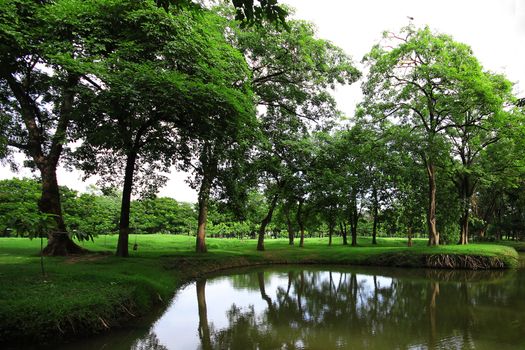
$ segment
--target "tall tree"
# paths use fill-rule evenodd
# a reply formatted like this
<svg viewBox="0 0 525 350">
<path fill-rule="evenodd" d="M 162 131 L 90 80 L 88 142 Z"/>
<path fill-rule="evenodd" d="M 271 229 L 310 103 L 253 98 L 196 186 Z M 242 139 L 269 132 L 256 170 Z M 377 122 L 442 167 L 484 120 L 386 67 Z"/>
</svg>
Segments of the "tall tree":
<svg viewBox="0 0 525 350">
<path fill-rule="evenodd" d="M 104 45 L 104 38 L 96 34 L 96 25 L 101 17 L 89 3 L 83 4 L 67 1 L 48 2 L 47 1 L 3 1 L 0 22 L 0 104 L 2 111 L 2 119 L 6 124 L 2 131 L 6 137 L 8 146 L 17 149 L 27 156 L 29 166 L 39 170 L 42 186 L 42 193 L 38 205 L 40 211 L 53 217 L 56 225 L 48 233 L 48 243 L 44 250 L 45 255 L 65 255 L 85 251 L 70 239 L 63 218 L 56 170 L 69 138 L 72 120 L 85 111 L 79 107 L 78 93 L 88 87 L 91 67 L 99 57 L 92 56 L 92 51 L 86 49 L 86 42 L 99 47 Z"/>
<path fill-rule="evenodd" d="M 131 1 L 123 0 L 106 4 L 99 1 L 100 11 L 108 16 L 102 31 L 108 46 L 116 46 L 115 52 L 106 58 L 94 73 L 96 77 L 96 85 L 85 99 L 90 106 L 90 115 L 79 123 L 78 136 L 85 141 L 76 153 L 77 164 L 88 174 L 98 174 L 109 183 L 123 183 L 123 190 L 117 256 L 128 256 L 128 242 L 131 195 L 135 189 L 145 189 L 147 193 L 154 193 L 165 179 L 158 171 L 166 171 L 175 159 L 186 159 L 191 157 L 191 146 L 186 142 L 191 137 L 203 136 L 203 127 L 221 127 L 208 121 L 216 119 L 221 120 L 226 115 L 238 115 L 236 111 L 249 109 L 251 105 L 246 106 L 247 95 L 238 86 L 243 87 L 246 73 L 242 56 L 225 41 L 221 24 L 216 15 L 202 11 L 201 16 L 195 16 L 189 11 L 180 9 L 175 13 L 166 12 L 149 1 Z M 112 137 L 116 131 L 119 137 Z M 119 25 L 112 25 L 117 20 Z"/>
<path fill-rule="evenodd" d="M 401 30 L 399 34 L 385 33 L 384 40 L 381 44 L 375 45 L 365 59 L 370 69 L 367 79 L 362 88 L 365 96 L 364 105 L 368 112 L 376 118 L 387 118 L 410 125 L 414 134 L 419 136 L 421 146 L 416 151 L 424 164 L 427 173 L 428 189 L 427 223 L 429 234 L 429 245 L 439 245 L 439 235 L 436 219 L 437 168 L 443 146 L 443 133 L 454 124 L 454 117 L 465 108 L 472 108 L 464 91 L 483 94 L 485 81 L 478 78 L 483 76 L 482 67 L 474 56 L 469 46 L 454 41 L 450 36 L 432 33 L 429 28 L 417 29 L 410 26 Z"/>
<path fill-rule="evenodd" d="M 512 84 L 502 76 L 485 73 L 470 78 L 479 80 L 479 85 L 483 84 L 483 89 L 474 90 L 466 86 L 463 92 L 463 104 L 457 114 L 453 112 L 451 123 L 447 131 L 447 137 L 452 143 L 453 180 L 457 188 L 461 206 L 460 235 L 459 244 L 467 244 L 469 235 L 469 223 L 472 197 L 475 192 L 480 180 L 488 175 L 485 168 L 480 166 L 480 159 L 488 146 L 499 141 L 505 132 L 501 129 L 515 127 L 511 113 L 507 110 L 511 100 L 511 92 Z"/>
<path fill-rule="evenodd" d="M 272 25 L 255 26 L 242 30 L 236 29 L 233 43 L 243 52 L 252 71 L 252 85 L 259 111 L 259 117 L 263 139 L 259 144 L 256 162 L 261 165 L 253 168 L 262 170 L 259 174 L 260 182 L 266 190 L 269 206 L 268 213 L 261 222 L 259 233 L 258 250 L 264 250 L 264 236 L 266 227 L 271 220 L 275 208 L 286 187 L 287 181 L 296 170 L 289 167 L 295 162 L 295 156 L 288 153 L 290 144 L 305 137 L 311 129 L 334 119 L 337 115 L 334 99 L 327 90 L 338 84 L 349 84 L 355 81 L 360 75 L 349 57 L 339 48 L 325 40 L 317 39 L 312 25 L 304 21 L 290 20 L 286 22 L 290 30 L 281 32 Z"/>
</svg>

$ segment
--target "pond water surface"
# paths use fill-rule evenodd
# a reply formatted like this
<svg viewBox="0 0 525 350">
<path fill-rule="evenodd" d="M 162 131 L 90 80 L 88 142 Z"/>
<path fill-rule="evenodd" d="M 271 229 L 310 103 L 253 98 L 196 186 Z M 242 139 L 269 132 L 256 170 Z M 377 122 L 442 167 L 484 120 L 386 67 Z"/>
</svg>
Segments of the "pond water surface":
<svg viewBox="0 0 525 350">
<path fill-rule="evenodd" d="M 330 267 L 311 266 L 307 267 L 288 266 L 282 267 L 253 268 L 228 272 L 192 283 L 178 291 L 168 307 L 156 321 L 138 325 L 134 328 L 113 333 L 107 336 L 90 339 L 64 347 L 71 349 L 317 349 L 525 349 L 525 270 L 486 272 L 380 268 Z"/>
</svg>

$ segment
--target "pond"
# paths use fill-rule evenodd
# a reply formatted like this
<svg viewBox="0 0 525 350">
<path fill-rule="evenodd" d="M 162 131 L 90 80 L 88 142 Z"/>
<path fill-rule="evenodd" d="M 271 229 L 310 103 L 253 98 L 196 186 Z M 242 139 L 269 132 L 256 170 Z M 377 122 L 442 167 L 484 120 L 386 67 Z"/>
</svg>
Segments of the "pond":
<svg viewBox="0 0 525 350">
<path fill-rule="evenodd" d="M 317 349 L 525 349 L 525 270 L 481 272 L 411 269 L 316 266 L 283 266 L 237 270 L 196 281 L 179 290 L 163 314 L 151 324 L 136 325 L 134 329 L 124 330 L 64 347 L 74 349 Z"/>
</svg>

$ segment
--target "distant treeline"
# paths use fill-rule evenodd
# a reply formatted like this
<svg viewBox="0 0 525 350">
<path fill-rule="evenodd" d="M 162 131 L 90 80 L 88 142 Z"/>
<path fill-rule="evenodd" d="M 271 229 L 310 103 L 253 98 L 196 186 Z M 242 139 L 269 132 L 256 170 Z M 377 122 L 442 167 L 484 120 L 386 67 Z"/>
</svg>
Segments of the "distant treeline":
<svg viewBox="0 0 525 350">
<path fill-rule="evenodd" d="M 94 236 L 109 234 L 118 234 L 118 229 L 121 195 L 118 191 L 103 191 L 95 187 L 90 188 L 87 193 L 80 193 L 62 185 L 61 190 L 61 198 L 68 229 L 71 233 Z M 195 235 L 197 228 L 197 204 L 180 202 L 172 198 L 162 197 L 132 200 L 131 209 L 131 234 L 154 234 L 152 233 Z M 19 179 L 0 180 L 0 236 L 11 236 L 34 237 L 41 216 L 38 209 L 38 202 L 42 188 L 38 179 Z M 250 198 L 246 217 L 241 219 L 225 206 L 217 202 L 211 202 L 207 230 L 208 237 L 237 238 L 255 238 L 259 224 L 259 220 L 267 206 L 262 196 L 252 192 Z M 268 231 L 268 237 L 288 237 L 288 225 L 283 208 L 279 207 L 275 219 Z M 328 229 L 320 217 L 312 216 L 309 222 L 309 229 L 305 233 L 307 237 L 321 237 L 326 235 Z M 370 224 L 363 219 L 361 234 L 366 235 L 371 234 Z M 290 230 L 296 235 L 296 229 L 291 225 Z M 381 231 L 382 235 L 389 233 Z"/>
</svg>

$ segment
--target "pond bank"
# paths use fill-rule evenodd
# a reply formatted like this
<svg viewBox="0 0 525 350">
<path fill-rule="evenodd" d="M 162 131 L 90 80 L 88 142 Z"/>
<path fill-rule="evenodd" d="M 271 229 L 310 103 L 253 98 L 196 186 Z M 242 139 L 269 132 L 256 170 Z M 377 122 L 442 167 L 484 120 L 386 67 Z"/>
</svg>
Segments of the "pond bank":
<svg viewBox="0 0 525 350">
<path fill-rule="evenodd" d="M 38 242 L 14 238 L 0 239 L 0 279 L 2 287 L 0 291 L 0 343 L 8 344 L 20 341 L 46 343 L 62 341 L 68 338 L 86 336 L 118 327 L 135 318 L 149 313 L 156 305 L 167 302 L 176 290 L 189 281 L 212 272 L 237 267 L 274 264 L 312 264 L 365 265 L 411 267 L 473 268 L 483 269 L 516 267 L 518 263 L 518 255 L 513 248 L 494 245 L 444 246 L 436 248 L 426 247 L 425 240 L 415 240 L 415 247 L 405 248 L 405 240 L 389 239 L 380 239 L 377 246 L 372 246 L 366 238 L 360 238 L 361 247 L 342 246 L 338 240 L 330 248 L 323 239 L 309 239 L 303 248 L 288 245 L 286 240 L 269 240 L 266 244 L 266 252 L 255 252 L 255 241 L 249 241 L 208 239 L 209 253 L 200 255 L 193 253 L 194 238 L 184 236 L 150 235 L 138 238 L 139 249 L 129 259 L 120 259 L 108 254 L 116 243 L 116 237 L 99 238 L 96 243 L 90 243 L 85 246 L 96 253 L 88 256 L 45 259 L 45 276 L 40 275 L 39 258 L 37 252 Z"/>
</svg>

